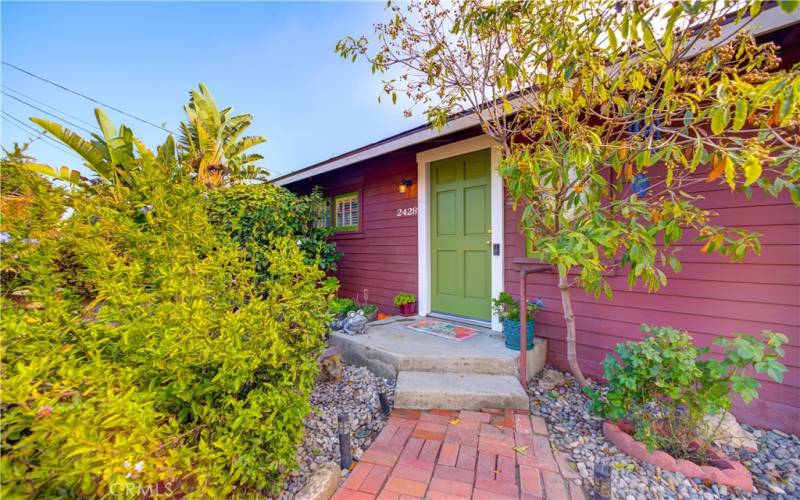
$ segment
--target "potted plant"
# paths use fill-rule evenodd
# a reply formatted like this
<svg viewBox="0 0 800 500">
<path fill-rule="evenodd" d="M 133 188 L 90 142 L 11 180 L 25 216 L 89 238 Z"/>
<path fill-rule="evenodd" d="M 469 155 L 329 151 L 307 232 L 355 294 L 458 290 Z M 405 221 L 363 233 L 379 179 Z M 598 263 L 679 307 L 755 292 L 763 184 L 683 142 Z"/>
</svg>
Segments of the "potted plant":
<svg viewBox="0 0 800 500">
<path fill-rule="evenodd" d="M 352 310 L 356 310 L 357 306 L 353 300 L 348 298 L 342 298 L 334 297 L 329 305 L 329 311 L 334 318 L 335 319 L 340 319 L 345 316 Z"/>
<path fill-rule="evenodd" d="M 416 314 L 417 304 L 417 299 L 415 295 L 410 293 L 401 292 L 394 297 L 394 305 L 400 308 L 401 314 L 404 316 L 411 316 Z"/>
<path fill-rule="evenodd" d="M 360 297 L 358 294 L 356 298 L 359 304 L 359 308 L 364 314 L 369 322 L 376 320 L 378 315 L 378 307 L 375 305 L 368 302 L 369 293 L 368 289 L 363 289 L 363 303 L 360 299 Z"/>
<path fill-rule="evenodd" d="M 515 350 L 520 350 L 520 332 L 521 328 L 520 315 L 520 305 L 508 292 L 501 292 L 497 299 L 493 299 L 492 304 L 493 311 L 497 315 L 503 326 L 506 347 Z M 544 307 L 543 302 L 538 298 L 528 300 L 527 309 L 527 321 L 526 350 L 533 349 L 535 325 L 534 316 L 536 312 Z"/>
<path fill-rule="evenodd" d="M 378 315 L 378 309 L 376 305 L 372 304 L 366 304 L 360 307 L 360 308 L 366 317 L 369 322 L 376 320 Z"/>
</svg>

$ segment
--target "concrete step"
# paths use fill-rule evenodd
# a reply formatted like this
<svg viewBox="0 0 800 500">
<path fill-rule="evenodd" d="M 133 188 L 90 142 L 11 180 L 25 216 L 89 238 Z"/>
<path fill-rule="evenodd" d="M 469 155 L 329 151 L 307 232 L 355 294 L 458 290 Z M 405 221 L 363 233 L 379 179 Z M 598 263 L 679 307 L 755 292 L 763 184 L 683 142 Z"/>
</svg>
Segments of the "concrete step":
<svg viewBox="0 0 800 500">
<path fill-rule="evenodd" d="M 478 410 L 482 408 L 500 408 L 527 409 L 529 405 L 528 396 L 515 376 L 466 373 L 443 373 L 412 371 L 401 371 L 398 375 L 395 393 L 395 408 L 424 409 Z"/>
<path fill-rule="evenodd" d="M 395 378 L 398 372 L 434 372 L 469 373 L 517 376 L 519 363 L 519 351 L 507 349 L 502 341 L 502 334 L 484 330 L 473 338 L 460 342 L 440 338 L 430 335 L 412 331 L 404 327 L 402 323 L 385 323 L 377 322 L 371 324 L 366 334 L 350 336 L 340 332 L 331 332 L 329 344 L 341 348 L 343 360 L 348 363 L 367 367 L 376 374 L 389 378 Z M 545 362 L 547 347 L 546 339 L 536 338 L 535 347 L 527 352 L 528 375 L 532 377 L 541 370 Z"/>
</svg>

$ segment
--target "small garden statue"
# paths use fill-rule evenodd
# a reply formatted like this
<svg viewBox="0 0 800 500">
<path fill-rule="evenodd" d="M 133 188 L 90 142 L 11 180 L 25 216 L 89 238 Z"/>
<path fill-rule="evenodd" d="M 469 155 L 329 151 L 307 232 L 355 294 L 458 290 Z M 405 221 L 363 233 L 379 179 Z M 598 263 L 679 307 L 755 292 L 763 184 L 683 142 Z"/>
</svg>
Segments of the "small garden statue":
<svg viewBox="0 0 800 500">
<path fill-rule="evenodd" d="M 349 335 L 358 335 L 366 332 L 367 324 L 368 320 L 361 308 L 356 311 L 350 311 L 347 316 L 343 321 L 342 327 L 345 333 Z"/>
</svg>

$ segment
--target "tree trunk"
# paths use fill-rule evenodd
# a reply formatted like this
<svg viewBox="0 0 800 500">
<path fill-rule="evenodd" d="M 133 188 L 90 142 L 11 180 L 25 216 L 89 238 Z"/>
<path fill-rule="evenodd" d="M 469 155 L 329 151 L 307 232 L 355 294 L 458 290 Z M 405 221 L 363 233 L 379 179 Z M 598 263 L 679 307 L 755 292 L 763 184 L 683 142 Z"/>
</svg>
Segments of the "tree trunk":
<svg viewBox="0 0 800 500">
<path fill-rule="evenodd" d="M 570 370 L 582 387 L 588 386 L 588 382 L 583 375 L 578 362 L 576 350 L 576 334 L 575 319 L 571 302 L 570 289 L 566 273 L 559 272 L 559 286 L 562 304 L 567 331 L 567 336 L 566 340 L 567 346 L 567 356 Z"/>
</svg>

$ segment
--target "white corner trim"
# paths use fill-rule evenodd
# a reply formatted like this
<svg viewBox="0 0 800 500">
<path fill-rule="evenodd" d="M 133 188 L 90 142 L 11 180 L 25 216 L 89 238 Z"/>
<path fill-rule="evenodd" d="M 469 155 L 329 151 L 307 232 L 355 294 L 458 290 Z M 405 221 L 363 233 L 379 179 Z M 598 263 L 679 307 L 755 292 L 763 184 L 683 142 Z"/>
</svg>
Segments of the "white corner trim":
<svg viewBox="0 0 800 500">
<path fill-rule="evenodd" d="M 505 268 L 504 261 L 505 247 L 504 235 L 504 212 L 505 208 L 503 182 L 498 168 L 502 155 L 499 145 L 491 148 L 491 183 L 490 187 L 491 197 L 491 210 L 492 244 L 499 244 L 500 251 L 498 255 L 491 254 L 491 284 L 492 298 L 497 298 L 504 289 L 504 272 Z M 492 330 L 501 331 L 501 322 L 493 312 L 492 317 Z"/>
<path fill-rule="evenodd" d="M 474 137 L 417 153 L 418 213 L 418 311 L 421 316 L 431 313 L 430 210 L 429 204 L 430 196 L 430 163 L 436 161 L 488 148 L 491 149 L 490 192 L 492 244 L 500 244 L 500 256 L 491 255 L 491 294 L 494 299 L 504 290 L 504 204 L 502 179 L 498 170 L 501 154 L 498 143 L 486 134 Z M 499 331 L 502 327 L 497 317 L 492 314 L 492 329 Z"/>
<path fill-rule="evenodd" d="M 429 204 L 429 184 L 430 176 L 428 164 L 417 155 L 417 197 L 418 213 L 417 217 L 418 225 L 418 315 L 425 316 L 431 312 L 431 274 L 430 253 L 431 247 L 430 243 Z"/>
</svg>

